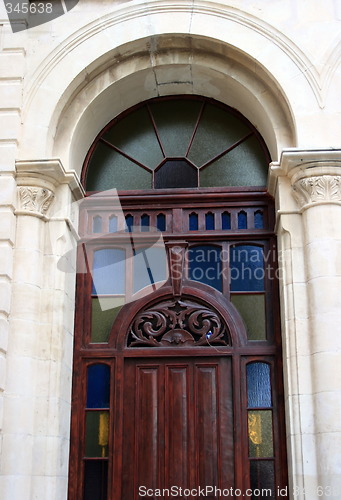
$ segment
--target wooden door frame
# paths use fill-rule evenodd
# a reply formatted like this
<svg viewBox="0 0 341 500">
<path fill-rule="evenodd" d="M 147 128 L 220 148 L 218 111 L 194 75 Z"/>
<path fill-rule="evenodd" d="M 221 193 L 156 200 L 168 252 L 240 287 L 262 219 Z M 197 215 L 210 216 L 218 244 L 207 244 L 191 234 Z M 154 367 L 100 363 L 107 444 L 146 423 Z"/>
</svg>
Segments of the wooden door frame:
<svg viewBox="0 0 341 500">
<path fill-rule="evenodd" d="M 209 305 L 221 315 L 229 326 L 233 346 L 212 348 L 208 347 L 193 348 L 180 348 L 173 347 L 153 349 L 149 348 L 127 349 L 125 341 L 131 321 L 141 309 L 149 304 L 153 304 L 172 296 L 173 290 L 170 280 L 159 290 L 124 306 L 115 320 L 108 344 L 91 344 L 89 332 L 89 290 L 91 290 L 91 274 L 77 275 L 77 295 L 78 299 L 75 320 L 75 348 L 73 378 L 73 396 L 71 422 L 71 442 L 69 488 L 69 500 L 78 500 L 82 499 L 83 475 L 84 405 L 86 390 L 86 366 L 95 363 L 107 363 L 112 367 L 111 376 L 112 383 L 124 376 L 124 361 L 125 357 L 182 356 L 232 356 L 232 366 L 234 390 L 234 398 L 235 432 L 238 437 L 235 441 L 235 487 L 243 489 L 248 481 L 247 435 L 245 423 L 246 393 L 245 363 L 250 360 L 272 362 L 273 390 L 276 401 L 275 431 L 278 443 L 282 443 L 276 451 L 279 464 L 286 464 L 285 440 L 281 437 L 285 435 L 282 362 L 278 297 L 278 289 L 275 281 L 271 288 L 274 311 L 274 334 L 270 341 L 249 343 L 243 321 L 230 301 L 214 288 L 184 278 L 182 285 L 182 294 Z M 176 241 L 180 238 L 198 243 L 227 240 L 253 244 L 259 241 L 274 242 L 272 201 L 264 191 L 256 192 L 252 189 L 232 189 L 214 188 L 204 193 L 182 190 L 176 194 L 168 192 L 123 193 L 122 204 L 126 212 L 135 210 L 143 204 L 159 211 L 175 207 L 173 211 L 173 234 L 167 235 L 166 240 Z M 266 225 L 263 230 L 251 229 L 244 233 L 233 230 L 228 233 L 204 232 L 181 234 L 183 223 L 180 212 L 195 206 L 198 213 L 218 206 L 231 207 L 234 211 L 245 207 L 260 206 L 266 207 Z M 120 440 L 122 429 L 123 388 L 119 386 L 111 398 L 112 415 L 116 411 L 114 437 Z M 284 467 L 282 471 L 277 469 L 277 480 L 280 487 L 287 486 L 287 474 Z M 122 460 L 118 457 L 112 469 L 114 476 L 118 477 Z M 104 197 L 104 206 L 110 206 L 110 199 Z M 110 487 L 107 499 L 111 499 Z M 122 332 L 121 336 L 115 335 L 117 331 Z"/>
</svg>

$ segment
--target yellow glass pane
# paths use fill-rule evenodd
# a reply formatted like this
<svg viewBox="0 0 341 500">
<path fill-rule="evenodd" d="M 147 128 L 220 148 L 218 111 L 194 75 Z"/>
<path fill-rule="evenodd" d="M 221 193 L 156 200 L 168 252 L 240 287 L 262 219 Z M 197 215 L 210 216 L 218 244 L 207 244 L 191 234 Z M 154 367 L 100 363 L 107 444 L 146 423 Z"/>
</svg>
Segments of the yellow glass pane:
<svg viewBox="0 0 341 500">
<path fill-rule="evenodd" d="M 260 410 L 258 411 L 248 411 L 248 426 L 249 448 L 249 456 L 254 458 L 255 457 L 273 457 L 273 441 L 272 418 L 272 410 Z"/>
<path fill-rule="evenodd" d="M 108 457 L 109 429 L 109 411 L 91 411 L 86 413 L 86 428 L 85 451 L 85 457 Z"/>
</svg>

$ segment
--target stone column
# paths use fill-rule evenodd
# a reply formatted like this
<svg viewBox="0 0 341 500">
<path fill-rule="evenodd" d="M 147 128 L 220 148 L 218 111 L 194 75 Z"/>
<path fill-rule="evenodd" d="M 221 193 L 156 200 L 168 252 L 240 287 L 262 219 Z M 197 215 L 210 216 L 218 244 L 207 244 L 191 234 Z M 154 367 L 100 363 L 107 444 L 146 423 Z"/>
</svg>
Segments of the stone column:
<svg viewBox="0 0 341 500">
<path fill-rule="evenodd" d="M 67 275 L 57 270 L 58 257 L 66 250 L 67 243 L 75 237 L 69 214 L 72 201 L 82 196 L 82 190 L 74 172 L 66 172 L 58 160 L 37 162 L 18 162 L 16 167 L 17 191 L 18 199 L 15 213 L 17 218 L 10 321 L 10 335 L 8 347 L 6 387 L 4 400 L 3 459 L 1 470 L 2 482 L 0 487 L 2 500 L 30 500 L 34 498 L 63 499 L 67 497 L 68 449 L 71 381 L 74 292 L 74 275 Z"/>
<path fill-rule="evenodd" d="M 330 150 L 320 151 L 283 151 L 280 164 L 272 164 L 272 191 L 276 196 L 278 207 L 278 231 L 282 256 L 282 280 L 281 284 L 282 310 L 286 315 L 283 325 L 285 368 L 287 375 L 287 422 L 289 452 L 295 462 L 291 464 L 291 487 L 297 494 L 294 498 L 314 500 L 320 498 L 341 499 L 341 464 L 340 460 L 341 440 L 341 237 L 341 151 Z M 292 204 L 295 197 L 296 205 Z"/>
</svg>

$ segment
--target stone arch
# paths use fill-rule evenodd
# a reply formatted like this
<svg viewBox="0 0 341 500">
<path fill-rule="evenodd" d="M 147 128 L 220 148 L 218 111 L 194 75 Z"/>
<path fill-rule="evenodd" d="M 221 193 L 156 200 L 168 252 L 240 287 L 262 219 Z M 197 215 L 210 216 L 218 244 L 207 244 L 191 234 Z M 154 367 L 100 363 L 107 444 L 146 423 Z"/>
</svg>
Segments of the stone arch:
<svg viewBox="0 0 341 500">
<path fill-rule="evenodd" d="M 50 127 L 55 130 L 54 138 L 50 137 L 49 149 L 53 155 L 61 158 L 65 166 L 73 168 L 79 172 L 85 155 L 97 133 L 117 114 L 139 102 L 159 95 L 196 94 L 212 97 L 237 109 L 253 123 L 265 139 L 273 159 L 277 159 L 283 147 L 291 147 L 295 145 L 295 126 L 290 107 L 283 93 L 278 87 L 275 91 L 276 84 L 263 67 L 258 67 L 255 72 L 255 61 L 245 54 L 216 40 L 179 35 L 168 35 L 142 39 L 114 50 L 107 54 L 87 76 L 87 81 L 81 83 L 61 109 L 55 112 Z"/>
<path fill-rule="evenodd" d="M 26 125 L 21 140 L 20 159 L 26 160 L 34 149 L 38 158 L 60 157 L 65 168 L 80 170 L 83 158 L 95 135 L 103 126 L 108 117 L 105 113 L 108 109 L 110 117 L 145 99 L 159 95 L 195 93 L 211 97 L 237 108 L 256 126 L 266 141 L 274 161 L 278 160 L 280 152 L 285 148 L 296 147 L 304 130 L 304 115 L 321 104 L 321 83 L 316 68 L 293 42 L 271 25 L 249 13 L 242 12 L 226 5 L 199 0 L 195 5 L 162 4 L 152 1 L 137 5 L 126 4 L 82 27 L 64 40 L 32 71 L 24 95 L 23 119 Z M 38 112 L 40 117 L 38 125 L 36 118 Z"/>
</svg>

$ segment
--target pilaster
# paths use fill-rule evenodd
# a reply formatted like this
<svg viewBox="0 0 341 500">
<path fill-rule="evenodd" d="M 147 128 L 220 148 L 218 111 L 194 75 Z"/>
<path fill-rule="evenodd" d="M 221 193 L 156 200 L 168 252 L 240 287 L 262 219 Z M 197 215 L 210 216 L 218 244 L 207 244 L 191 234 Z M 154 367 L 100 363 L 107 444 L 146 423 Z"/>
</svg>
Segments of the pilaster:
<svg viewBox="0 0 341 500">
<path fill-rule="evenodd" d="M 341 320 L 341 224 L 341 150 L 318 150 L 312 151 L 288 150 L 283 152 L 279 163 L 271 165 L 270 188 L 277 201 L 277 224 L 279 241 L 284 253 L 281 287 L 282 309 L 285 313 L 283 336 L 286 369 L 288 373 L 287 401 L 288 431 L 295 433 L 289 439 L 289 449 L 297 451 L 296 470 L 291 470 L 292 487 L 299 493 L 298 498 L 317 499 L 321 492 L 328 492 L 328 496 L 336 500 L 341 494 L 341 467 L 335 459 L 341 446 L 341 409 L 337 403 L 341 398 L 341 377 L 339 368 L 341 361 L 341 337 L 339 327 Z M 299 241 L 298 252 L 295 252 L 294 241 Z M 292 320 L 288 325 L 288 312 L 290 308 Z M 290 265 L 292 271 L 290 276 L 285 270 Z"/>
<path fill-rule="evenodd" d="M 17 198 L 15 210 L 16 228 L 10 322 L 10 333 L 7 357 L 7 371 L 4 406 L 3 451 L 6 458 L 1 470 L 2 478 L 1 490 L 3 499 L 21 500 L 35 498 L 45 489 L 55 492 L 55 499 L 66 497 L 68 457 L 68 433 L 70 409 L 70 383 L 72 356 L 74 277 L 58 271 L 57 264 L 60 255 L 67 250 L 67 244 L 73 241 L 75 232 L 70 230 L 71 204 L 82 196 L 82 188 L 75 173 L 65 171 L 59 160 L 17 161 L 16 170 L 16 184 Z"/>
</svg>

